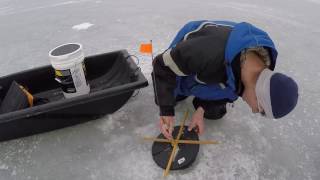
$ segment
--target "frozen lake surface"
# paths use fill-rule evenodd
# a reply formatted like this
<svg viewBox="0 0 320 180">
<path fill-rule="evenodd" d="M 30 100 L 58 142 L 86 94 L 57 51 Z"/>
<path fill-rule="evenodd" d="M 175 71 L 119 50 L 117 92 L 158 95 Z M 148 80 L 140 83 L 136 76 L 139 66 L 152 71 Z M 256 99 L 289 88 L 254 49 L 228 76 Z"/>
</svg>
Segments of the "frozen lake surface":
<svg viewBox="0 0 320 180">
<path fill-rule="evenodd" d="M 299 1 L 281 0 L 260 1 L 238 0 L 225 1 L 221 0 L 164 0 L 160 1 L 146 0 L 125 1 L 97 0 L 0 0 L 0 76 L 44 65 L 49 64 L 48 52 L 58 45 L 70 42 L 78 42 L 83 44 L 86 55 L 90 55 L 124 49 L 140 57 L 140 66 L 151 84 L 151 58 L 139 54 L 138 49 L 140 43 L 153 39 L 155 53 L 159 53 L 166 49 L 178 29 L 188 21 L 201 19 L 220 20 L 246 21 L 254 24 L 268 32 L 273 39 L 279 51 L 276 71 L 284 72 L 296 79 L 300 87 L 300 98 L 296 109 L 283 119 L 269 120 L 252 114 L 246 104 L 240 98 L 233 106 L 228 107 L 228 114 L 219 121 L 206 121 L 205 134 L 199 138 L 221 141 L 220 145 L 203 145 L 193 166 L 185 170 L 170 173 L 168 180 L 192 180 L 196 179 L 229 180 L 267 180 L 271 179 L 284 180 L 320 180 L 320 120 L 319 116 L 320 98 L 320 63 L 319 59 L 320 41 L 320 0 L 303 0 Z M 152 161 L 151 150 L 151 143 L 139 140 L 143 136 L 158 136 L 158 110 L 153 101 L 152 85 L 140 91 L 139 95 L 130 99 L 127 104 L 114 114 L 83 124 L 42 134 L 0 143 L 0 180 L 88 180 L 122 179 L 139 180 L 161 179 L 163 171 Z M 191 108 L 189 100 L 177 106 L 176 124 L 180 120 L 186 108 Z"/>
</svg>

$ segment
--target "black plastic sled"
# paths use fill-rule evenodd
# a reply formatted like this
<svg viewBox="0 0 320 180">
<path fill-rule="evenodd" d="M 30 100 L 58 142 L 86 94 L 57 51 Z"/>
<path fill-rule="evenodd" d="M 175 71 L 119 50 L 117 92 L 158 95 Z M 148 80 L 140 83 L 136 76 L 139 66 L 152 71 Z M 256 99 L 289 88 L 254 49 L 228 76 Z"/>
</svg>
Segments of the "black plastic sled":
<svg viewBox="0 0 320 180">
<path fill-rule="evenodd" d="M 113 52 L 86 57 L 84 61 L 86 69 L 87 78 L 91 90 L 89 94 L 79 96 L 71 98 L 65 98 L 59 84 L 55 79 L 55 72 L 51 65 L 40 67 L 9 75 L 4 77 L 0 77 L 0 104 L 4 100 L 11 85 L 15 82 L 24 87 L 36 98 L 42 100 L 42 102 L 33 106 L 10 112 L 0 114 L 0 141 L 17 138 L 48 131 L 73 125 L 95 119 L 103 115 L 115 112 L 125 104 L 132 95 L 136 89 L 148 86 L 148 82 L 137 66 L 133 59 L 126 50 L 122 50 Z M 16 100 L 12 97 L 12 101 Z"/>
</svg>

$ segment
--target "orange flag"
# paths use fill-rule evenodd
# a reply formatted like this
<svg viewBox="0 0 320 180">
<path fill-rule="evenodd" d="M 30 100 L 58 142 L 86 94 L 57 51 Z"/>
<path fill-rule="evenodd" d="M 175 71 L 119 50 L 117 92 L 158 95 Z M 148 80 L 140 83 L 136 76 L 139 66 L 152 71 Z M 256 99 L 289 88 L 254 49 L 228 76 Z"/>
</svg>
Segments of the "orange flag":
<svg viewBox="0 0 320 180">
<path fill-rule="evenodd" d="M 152 54 L 153 50 L 151 41 L 150 43 L 141 43 L 140 46 L 140 52 L 143 53 Z"/>
</svg>

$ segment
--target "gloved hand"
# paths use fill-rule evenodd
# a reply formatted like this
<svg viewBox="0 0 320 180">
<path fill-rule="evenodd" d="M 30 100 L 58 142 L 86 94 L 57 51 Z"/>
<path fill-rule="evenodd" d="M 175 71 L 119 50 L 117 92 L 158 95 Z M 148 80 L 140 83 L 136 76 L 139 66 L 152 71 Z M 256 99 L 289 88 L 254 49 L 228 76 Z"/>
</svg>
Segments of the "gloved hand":
<svg viewBox="0 0 320 180">
<path fill-rule="evenodd" d="M 188 130 L 189 131 L 193 130 L 191 129 L 195 129 L 195 131 L 200 135 L 204 133 L 204 112 L 205 112 L 203 108 L 199 106 L 197 110 L 194 113 L 192 117 L 192 119 L 189 125 Z"/>
<path fill-rule="evenodd" d="M 166 138 L 171 140 L 173 137 L 172 138 L 172 134 L 174 127 L 174 116 L 160 116 L 160 122 L 159 124 L 161 133 L 166 137 Z"/>
</svg>

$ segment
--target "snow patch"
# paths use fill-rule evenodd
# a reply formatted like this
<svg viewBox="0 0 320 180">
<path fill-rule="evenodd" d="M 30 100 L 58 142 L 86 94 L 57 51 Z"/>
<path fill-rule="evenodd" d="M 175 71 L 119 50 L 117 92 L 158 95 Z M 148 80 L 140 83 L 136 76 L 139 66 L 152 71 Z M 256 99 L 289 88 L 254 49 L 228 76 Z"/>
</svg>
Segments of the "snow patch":
<svg viewBox="0 0 320 180">
<path fill-rule="evenodd" d="M 117 153 L 121 153 L 122 152 L 127 150 L 123 148 L 118 148 L 121 147 L 124 145 L 125 145 L 129 144 L 127 143 L 132 141 L 132 137 L 125 135 L 111 135 L 110 138 L 110 140 L 104 143 L 104 147 L 106 151 L 106 153 L 111 154 Z"/>
<path fill-rule="evenodd" d="M 17 174 L 16 170 L 13 170 L 11 174 L 11 176 L 16 176 Z"/>
<path fill-rule="evenodd" d="M 0 170 L 8 170 L 9 168 L 7 165 L 3 164 L 1 165 L 0 166 Z"/>
<path fill-rule="evenodd" d="M 141 147 L 132 151 L 127 151 L 127 152 L 124 156 L 117 158 L 112 162 L 114 168 L 115 167 L 122 167 L 117 169 L 118 173 L 113 173 L 114 169 L 110 168 L 106 168 L 107 174 L 109 175 L 108 179 L 133 179 L 131 178 L 138 179 L 161 179 L 163 171 L 163 170 L 156 165 L 152 159 L 149 149 L 141 148 Z"/>
<path fill-rule="evenodd" d="M 151 77 L 151 73 L 153 70 L 151 57 L 143 56 L 141 58 L 139 57 L 140 58 L 139 65 L 138 65 L 141 69 L 142 73 L 146 76 L 147 79 L 150 79 Z"/>
<path fill-rule="evenodd" d="M 156 130 L 156 126 L 157 124 L 155 123 L 151 123 L 147 125 L 146 126 L 140 127 L 135 128 L 134 133 L 140 136 L 152 136 L 150 135 L 152 132 L 156 132 L 160 133 L 160 132 L 157 128 Z"/>
<path fill-rule="evenodd" d="M 102 131 L 103 131 L 104 134 L 106 134 L 113 130 L 118 129 L 123 129 L 126 127 L 120 122 L 124 121 L 128 122 L 128 118 L 129 118 L 127 113 L 123 111 L 119 111 L 115 113 L 107 116 L 103 119 L 97 123 L 96 124 L 96 128 L 97 128 Z"/>
<path fill-rule="evenodd" d="M 75 25 L 71 28 L 78 31 L 82 30 L 86 30 L 92 26 L 95 25 L 88 22 L 86 22 L 81 24 Z"/>
<path fill-rule="evenodd" d="M 106 133 L 112 130 L 116 127 L 116 122 L 118 121 L 114 120 L 115 119 L 111 116 L 107 116 L 107 119 L 104 119 L 100 122 L 102 123 L 97 123 L 97 127 L 96 125 L 97 128 L 105 133 Z"/>
</svg>

